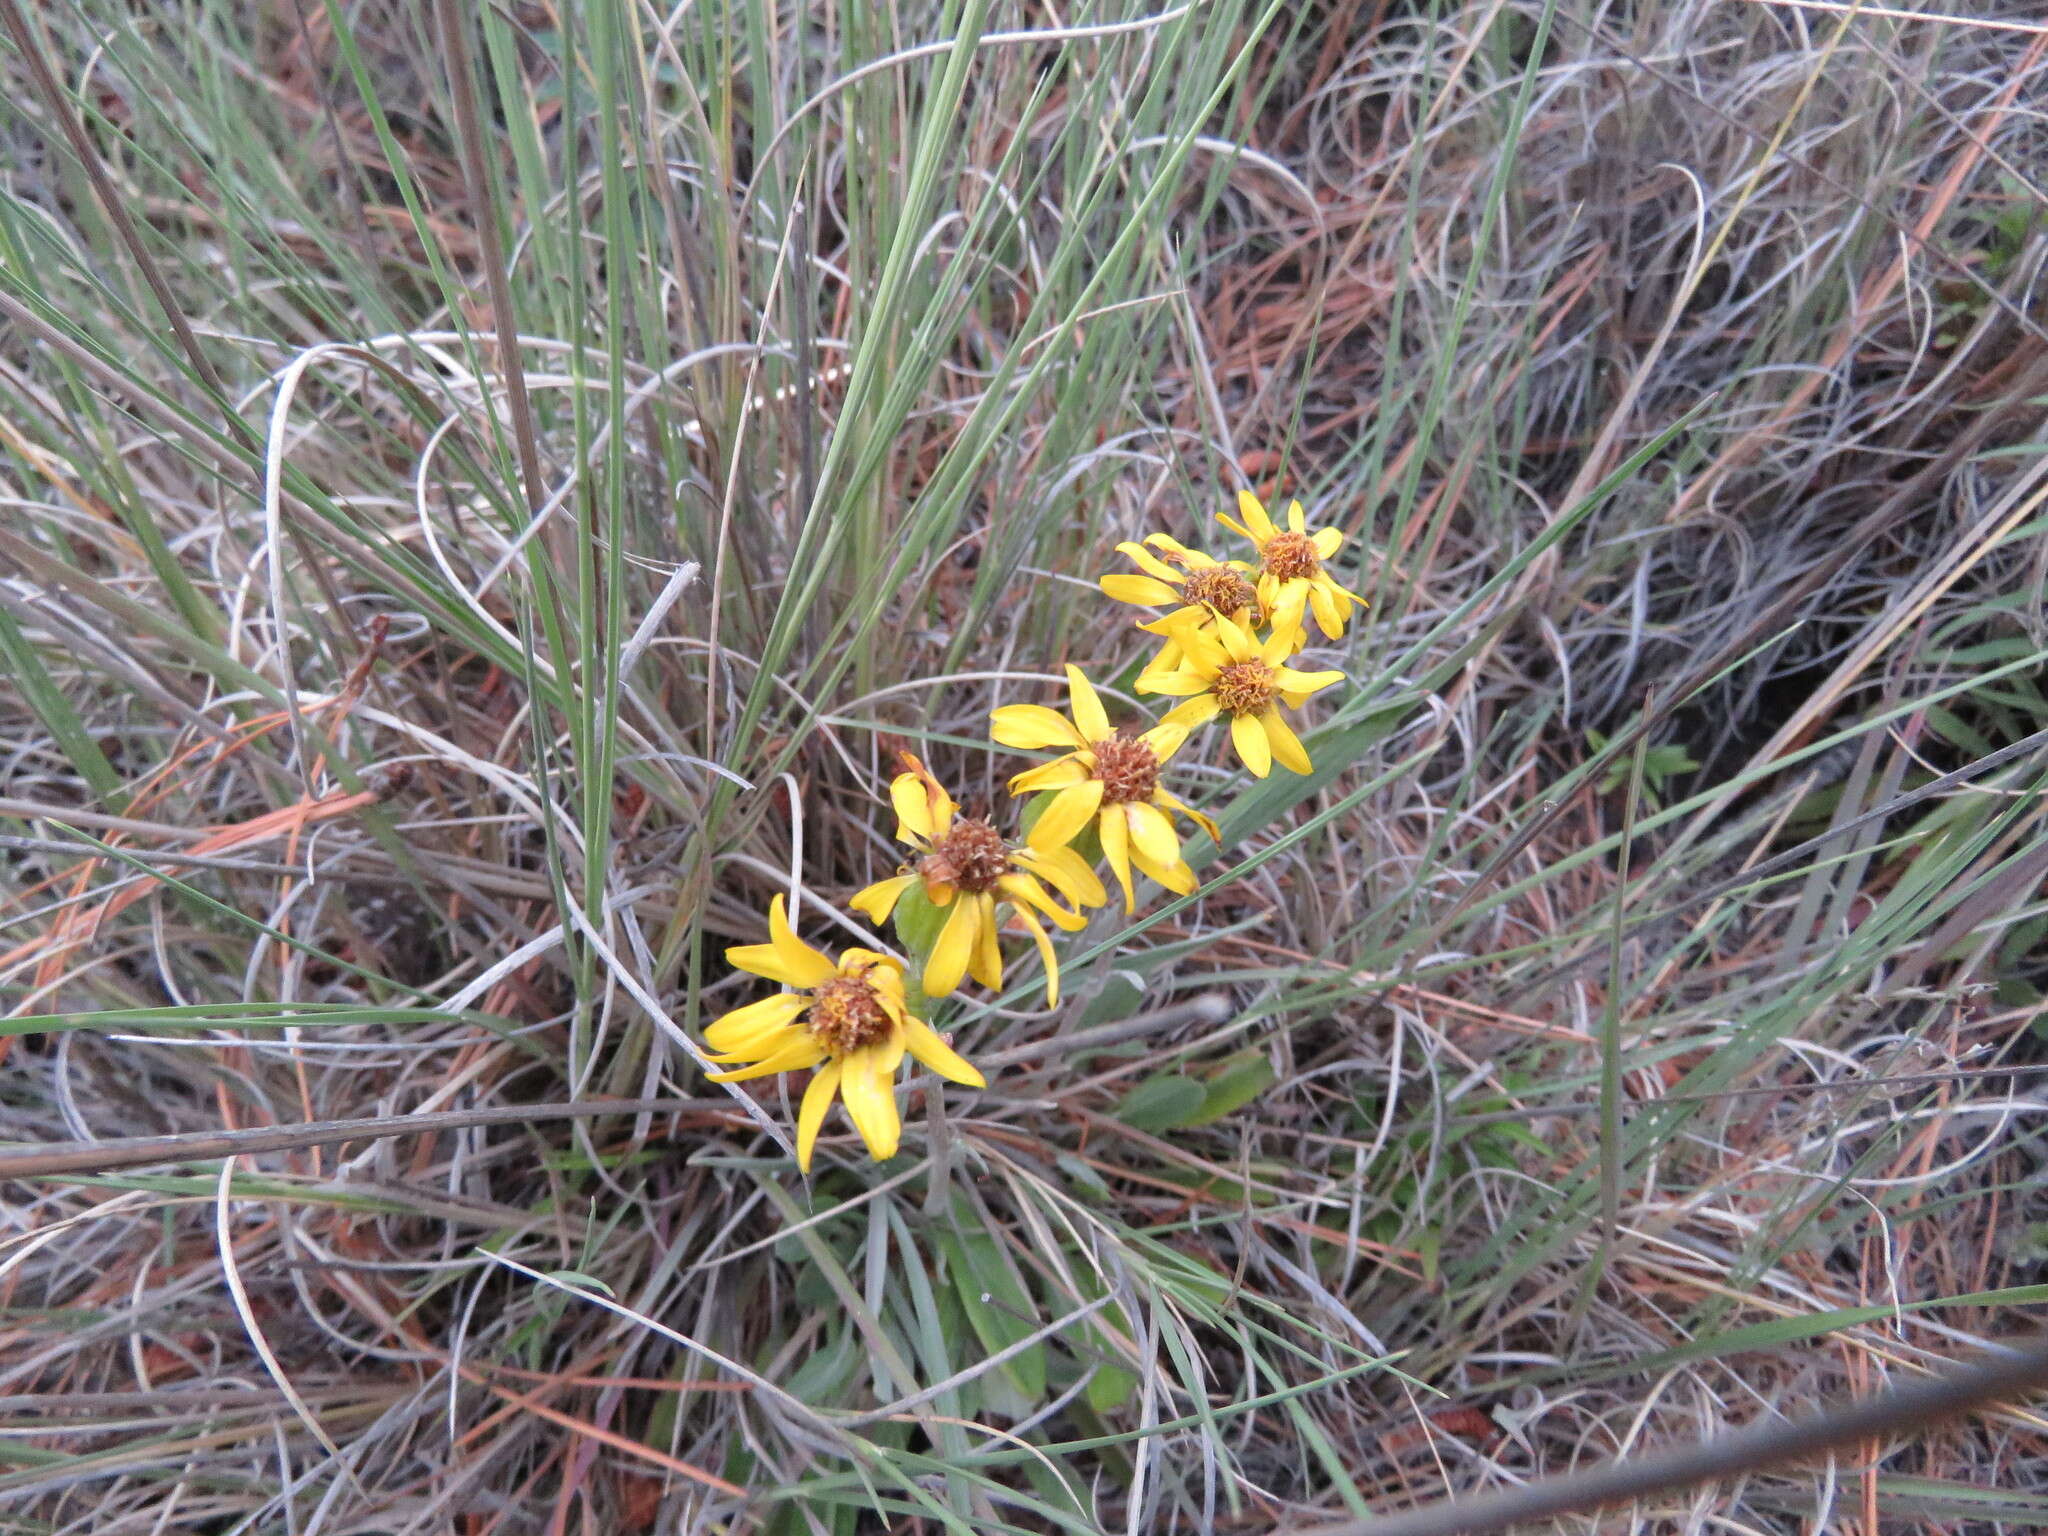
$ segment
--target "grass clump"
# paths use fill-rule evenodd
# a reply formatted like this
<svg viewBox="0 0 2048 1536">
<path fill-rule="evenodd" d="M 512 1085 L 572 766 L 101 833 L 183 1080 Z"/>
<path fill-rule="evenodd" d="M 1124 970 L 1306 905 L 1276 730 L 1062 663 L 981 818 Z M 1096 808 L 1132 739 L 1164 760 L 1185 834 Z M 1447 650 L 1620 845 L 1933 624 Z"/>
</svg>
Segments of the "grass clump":
<svg viewBox="0 0 2048 1536">
<path fill-rule="evenodd" d="M 27 1530 L 1197 1530 L 1305 1526 L 1545 1473 L 1865 1390 L 2012 1331 L 2041 1299 L 2034 1022 L 2041 1000 L 2042 334 L 2038 29 L 1749 4 L 1087 8 L 710 6 L 0 5 L 9 36 L 0 231 L 0 658 L 0 1133 L 18 1152 L 140 1136 L 330 1128 L 234 1157 L 129 1149 L 9 1185 L 0 1240 L 0 1504 Z M 1003 816 L 1020 759 L 989 751 L 990 720 L 1087 676 L 1114 719 L 1188 731 L 1236 649 L 1178 629 L 1153 560 L 1192 546 L 1243 560 L 1266 635 L 1300 633 L 1299 669 L 1344 675 L 1277 732 L 1218 729 L 1170 748 L 1175 846 L 1126 900 L 1094 813 L 1053 821 L 1106 900 L 1054 892 L 1086 924 L 1012 978 L 848 903 L 937 850 L 896 836 L 904 752 L 964 817 Z M 793 1156 L 802 1092 L 708 1079 L 707 1028 L 765 995 L 721 961 L 780 899 L 814 945 L 902 955 L 984 1088 L 901 1088 L 899 1150 L 877 1164 L 876 1100 Z M 2019 1410 L 1644 1512 L 1660 1520 L 2040 1523 L 2037 1431 Z M 1341 537 L 1318 557 L 1364 609 L 1209 533 L 1244 493 Z M 408 1116 L 407 1134 L 331 1131 L 374 1115 Z"/>
</svg>

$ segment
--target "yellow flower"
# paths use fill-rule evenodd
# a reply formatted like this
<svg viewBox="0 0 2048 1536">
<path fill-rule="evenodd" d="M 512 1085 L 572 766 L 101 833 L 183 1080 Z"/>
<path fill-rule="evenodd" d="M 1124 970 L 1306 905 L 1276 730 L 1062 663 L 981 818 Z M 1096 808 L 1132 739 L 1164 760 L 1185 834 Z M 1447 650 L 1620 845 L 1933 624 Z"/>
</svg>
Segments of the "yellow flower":
<svg viewBox="0 0 2048 1536">
<path fill-rule="evenodd" d="M 919 759 L 904 752 L 909 771 L 894 778 L 889 791 L 899 819 L 896 838 L 922 853 L 914 868 L 864 888 L 848 903 L 878 925 L 886 921 L 904 892 L 918 883 L 935 906 L 951 909 L 924 968 L 920 986 L 929 997 L 953 993 L 968 974 L 992 990 L 1002 987 L 1003 965 L 999 943 L 998 902 L 1007 902 L 1034 938 L 1045 970 L 1048 1006 L 1058 1006 L 1058 967 L 1053 949 L 1033 907 L 1068 932 L 1085 927 L 1085 917 L 1058 904 L 1047 894 L 1041 879 L 1076 906 L 1104 904 L 1107 895 L 1094 871 L 1071 849 L 1012 848 L 985 818 L 958 816 L 958 806 Z"/>
<path fill-rule="evenodd" d="M 1216 613 L 1244 620 L 1259 598 L 1246 563 L 1239 561 L 1218 561 L 1163 534 L 1154 533 L 1141 544 L 1127 541 L 1116 546 L 1146 574 L 1109 574 L 1098 579 L 1101 590 L 1114 600 L 1141 606 L 1180 605 L 1162 619 L 1139 626 L 1164 635 L 1183 622 L 1205 622 Z M 1152 545 L 1161 552 L 1156 555 L 1144 545 Z"/>
<path fill-rule="evenodd" d="M 1220 842 L 1214 822 L 1160 787 L 1160 769 L 1187 738 L 1188 727 L 1166 722 L 1134 737 L 1115 732 L 1095 691 L 1077 667 L 1068 664 L 1071 719 L 1043 705 L 1008 705 L 992 712 L 992 735 L 998 743 L 1023 750 L 1066 748 L 1066 755 L 1014 776 L 1009 784 L 1013 795 L 1058 790 L 1027 835 L 1032 849 L 1063 849 L 1093 821 L 1105 855 L 1123 890 L 1127 912 L 1136 910 L 1131 865 L 1175 893 L 1190 894 L 1199 883 L 1182 857 L 1172 813 L 1188 816 Z"/>
<path fill-rule="evenodd" d="M 895 1073 L 906 1053 L 943 1077 L 972 1087 L 985 1087 L 985 1078 L 907 1008 L 900 961 L 864 948 L 848 948 L 837 964 L 796 937 L 787 922 L 783 900 L 777 896 L 769 913 L 771 943 L 729 947 L 726 959 L 735 966 L 793 989 L 729 1011 L 705 1030 L 716 1063 L 746 1065 L 709 1075 L 713 1081 L 732 1082 L 819 1066 L 804 1094 L 798 1116 L 797 1149 L 800 1167 L 807 1173 L 817 1135 L 834 1097 L 843 1098 L 848 1116 L 877 1161 L 895 1155 L 902 1127 L 894 1095 Z"/>
<path fill-rule="evenodd" d="M 1290 652 L 1290 636 L 1278 629 L 1263 643 L 1230 619 L 1218 617 L 1212 630 L 1184 624 L 1174 635 L 1182 654 L 1178 670 L 1141 675 L 1137 689 L 1186 698 L 1165 717 L 1164 724 L 1190 730 L 1222 713 L 1229 715 L 1233 743 L 1245 766 L 1256 776 L 1266 777 L 1274 760 L 1297 773 L 1309 773 L 1312 764 L 1298 737 L 1280 714 L 1280 703 L 1296 709 L 1313 692 L 1344 679 L 1341 671 L 1302 672 L 1283 665 Z"/>
<path fill-rule="evenodd" d="M 1299 650 L 1306 639 L 1304 612 L 1312 612 L 1323 635 L 1334 640 L 1343 634 L 1352 603 L 1365 608 L 1365 600 L 1335 582 L 1322 567 L 1342 547 L 1343 535 L 1335 527 L 1306 532 L 1303 509 L 1298 501 L 1288 503 L 1286 530 L 1275 526 L 1262 503 L 1247 490 L 1237 495 L 1241 522 L 1219 512 L 1218 520 L 1252 541 L 1262 560 L 1256 584 L 1260 602 L 1275 632 L 1286 633 L 1292 650 Z"/>
</svg>

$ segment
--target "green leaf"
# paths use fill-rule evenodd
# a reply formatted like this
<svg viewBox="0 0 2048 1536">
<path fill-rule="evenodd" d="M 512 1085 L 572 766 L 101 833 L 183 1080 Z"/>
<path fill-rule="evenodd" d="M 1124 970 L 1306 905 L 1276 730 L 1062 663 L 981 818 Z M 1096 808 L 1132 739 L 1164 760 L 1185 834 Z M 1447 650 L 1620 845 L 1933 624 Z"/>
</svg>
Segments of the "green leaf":
<svg viewBox="0 0 2048 1536">
<path fill-rule="evenodd" d="M 1207 1099 L 1207 1088 L 1198 1080 L 1178 1073 L 1161 1073 L 1145 1080 L 1132 1089 L 1113 1111 L 1114 1117 L 1136 1129 L 1149 1132 L 1161 1131 L 1192 1123 L 1192 1118 L 1200 1113 Z"/>
<path fill-rule="evenodd" d="M 6 675 L 19 690 L 22 699 L 33 710 L 73 768 L 86 780 L 104 807 L 118 813 L 127 807 L 119 776 L 56 682 L 51 678 L 6 607 L 0 605 L 0 675 Z"/>
<path fill-rule="evenodd" d="M 1206 1125 L 1227 1116 L 1251 1101 L 1277 1080 L 1277 1074 L 1262 1049 L 1239 1053 L 1208 1077 L 1203 1099 L 1196 1112 L 1179 1123 L 1184 1126 Z"/>
<path fill-rule="evenodd" d="M 990 1354 L 1009 1348 L 1038 1328 L 1037 1310 L 1026 1287 L 1004 1259 L 998 1240 L 985 1232 L 967 1229 L 964 1224 L 938 1236 L 960 1303 L 977 1338 Z M 1043 1400 L 1047 1379 L 1047 1359 L 1043 1343 L 1031 1346 L 997 1368 L 1020 1394 L 1033 1404 Z"/>
<path fill-rule="evenodd" d="M 557 1269 L 545 1272 L 544 1278 L 555 1283 L 577 1289 L 595 1291 L 611 1299 L 616 1299 L 616 1294 L 611 1285 L 596 1277 L 574 1269 Z"/>
<path fill-rule="evenodd" d="M 896 934 L 907 952 L 920 962 L 931 954 L 950 910 L 932 903 L 921 880 L 906 888 L 895 907 L 893 917 Z"/>
</svg>

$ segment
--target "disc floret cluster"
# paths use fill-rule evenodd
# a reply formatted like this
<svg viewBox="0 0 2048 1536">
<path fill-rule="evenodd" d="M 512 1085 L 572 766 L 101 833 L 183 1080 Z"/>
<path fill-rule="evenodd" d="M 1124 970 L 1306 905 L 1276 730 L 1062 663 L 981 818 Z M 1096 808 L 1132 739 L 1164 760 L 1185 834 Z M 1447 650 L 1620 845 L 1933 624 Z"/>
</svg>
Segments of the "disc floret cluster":
<svg viewBox="0 0 2048 1536">
<path fill-rule="evenodd" d="M 796 937 L 779 896 L 768 911 L 769 942 L 728 948 L 728 962 L 785 989 L 725 1013 L 705 1031 L 717 1081 L 739 1081 L 791 1071 L 811 1071 L 798 1112 L 796 1149 L 806 1173 L 826 1114 L 837 1098 L 874 1159 L 893 1157 L 902 1135 L 894 1081 L 906 1056 L 953 1082 L 980 1088 L 986 1081 L 923 1016 L 970 980 L 994 992 L 1004 986 L 1004 935 L 1027 936 L 1041 961 L 1048 1009 L 1059 1002 L 1059 959 L 1049 928 L 1076 933 L 1111 899 L 1096 864 L 1107 865 L 1128 914 L 1137 912 L 1139 876 L 1177 895 L 1193 894 L 1199 883 L 1182 850 L 1183 827 L 1192 825 L 1220 844 L 1217 824 L 1166 786 L 1175 759 L 1203 727 L 1226 722 L 1231 749 L 1249 773 L 1312 772 L 1311 759 L 1288 715 L 1345 676 L 1337 670 L 1301 671 L 1289 663 L 1306 645 L 1308 619 L 1334 641 L 1364 601 L 1332 579 L 1326 565 L 1344 543 L 1336 528 L 1308 529 L 1300 502 L 1290 503 L 1283 528 L 1248 491 L 1219 521 L 1252 543 L 1251 559 L 1218 559 L 1159 533 L 1117 547 L 1139 570 L 1101 576 L 1100 589 L 1112 600 L 1167 611 L 1135 626 L 1164 642 L 1136 676 L 1134 691 L 1180 699 L 1157 724 L 1117 725 L 1082 669 L 1066 664 L 1067 711 L 1035 703 L 1001 704 L 990 716 L 993 743 L 1019 751 L 1057 754 L 1010 777 L 1008 791 L 1025 802 L 1013 837 L 991 815 L 968 815 L 921 759 L 907 752 L 889 788 L 897 840 L 910 854 L 894 874 L 852 895 L 847 905 L 878 926 L 891 921 L 909 959 L 856 946 L 835 962 Z"/>
</svg>

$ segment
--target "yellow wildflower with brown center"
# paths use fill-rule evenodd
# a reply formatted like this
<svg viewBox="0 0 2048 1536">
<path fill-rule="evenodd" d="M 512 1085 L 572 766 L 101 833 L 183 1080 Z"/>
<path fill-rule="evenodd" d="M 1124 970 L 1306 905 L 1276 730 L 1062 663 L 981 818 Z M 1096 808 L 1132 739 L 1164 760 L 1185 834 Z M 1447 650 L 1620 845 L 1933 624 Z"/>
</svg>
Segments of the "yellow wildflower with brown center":
<svg viewBox="0 0 2048 1536">
<path fill-rule="evenodd" d="M 1342 547 L 1343 535 L 1338 529 L 1326 527 L 1309 533 L 1300 502 L 1289 501 L 1285 530 L 1275 524 L 1258 498 L 1246 490 L 1238 494 L 1240 521 L 1220 512 L 1217 520 L 1250 540 L 1258 551 L 1261 563 L 1256 582 L 1260 602 L 1275 632 L 1287 634 L 1291 653 L 1306 643 L 1305 614 L 1312 613 L 1324 636 L 1335 640 L 1343 635 L 1353 603 L 1364 609 L 1366 601 L 1337 583 L 1323 567 Z"/>
<path fill-rule="evenodd" d="M 705 1029 L 713 1061 L 734 1068 L 709 1074 L 714 1082 L 736 1082 L 790 1071 L 817 1068 L 802 1098 L 796 1131 L 799 1166 L 807 1172 L 823 1120 L 835 1098 L 842 1099 L 853 1125 L 877 1161 L 894 1156 L 900 1142 L 901 1121 L 894 1095 L 895 1074 L 906 1054 L 943 1077 L 968 1086 L 985 1087 L 985 1078 L 908 1008 L 900 961 L 865 948 L 847 948 L 837 963 L 799 939 L 788 924 L 782 897 L 775 897 L 769 912 L 770 943 L 729 947 L 728 962 L 791 989 L 727 1012 Z"/>
<path fill-rule="evenodd" d="M 1085 927 L 1086 917 L 1057 903 L 1044 888 L 1048 884 L 1075 907 L 1104 904 L 1107 894 L 1093 870 L 1072 849 L 1011 846 L 985 818 L 960 816 L 957 803 L 915 755 L 903 753 L 907 770 L 891 781 L 891 799 L 898 816 L 896 838 L 922 854 L 912 865 L 854 895 L 849 904 L 879 926 L 886 921 L 906 891 L 919 884 L 932 905 L 950 910 L 923 968 L 921 988 L 929 997 L 951 994 L 968 975 L 991 989 L 1001 988 L 1003 975 L 998 907 L 1006 903 L 1032 937 L 1045 970 L 1048 1007 L 1058 1003 L 1058 968 L 1051 942 L 1035 913 L 1042 913 L 1066 932 Z"/>
<path fill-rule="evenodd" d="M 1180 656 L 1173 670 L 1149 670 L 1136 681 L 1137 690 L 1184 697 L 1185 701 L 1169 712 L 1164 723 L 1190 730 L 1222 714 L 1229 718 L 1233 744 L 1245 767 L 1264 778 L 1275 760 L 1298 774 L 1311 772 L 1311 762 L 1297 735 L 1281 715 L 1280 707 L 1297 708 L 1312 693 L 1344 679 L 1339 671 L 1300 672 L 1284 664 L 1290 652 L 1290 636 L 1277 628 L 1263 643 L 1228 618 L 1218 618 L 1209 630 L 1186 624 L 1174 633 Z"/>
<path fill-rule="evenodd" d="M 1115 573 L 1098 578 L 1101 591 L 1115 600 L 1141 606 L 1179 605 L 1161 619 L 1139 626 L 1163 635 L 1182 622 L 1205 622 L 1216 614 L 1257 622 L 1258 595 L 1249 565 L 1239 561 L 1218 561 L 1163 534 L 1150 534 L 1142 544 L 1126 541 L 1116 548 L 1140 567 L 1141 574 Z"/>
<path fill-rule="evenodd" d="M 1014 776 L 1009 787 L 1017 795 L 1057 790 L 1026 836 L 1034 850 L 1063 849 L 1092 822 L 1105 855 L 1120 884 L 1128 912 L 1136 910 L 1132 866 L 1179 895 L 1193 892 L 1199 883 L 1183 858 L 1173 816 L 1187 816 L 1220 841 L 1215 823 L 1161 787 L 1160 770 L 1186 739 L 1188 728 L 1168 721 L 1132 737 L 1115 731 L 1097 694 L 1077 666 L 1067 665 L 1071 718 L 1040 705 L 1004 705 L 992 713 L 992 736 L 1000 744 L 1023 750 L 1065 748 L 1065 755 Z"/>
</svg>

